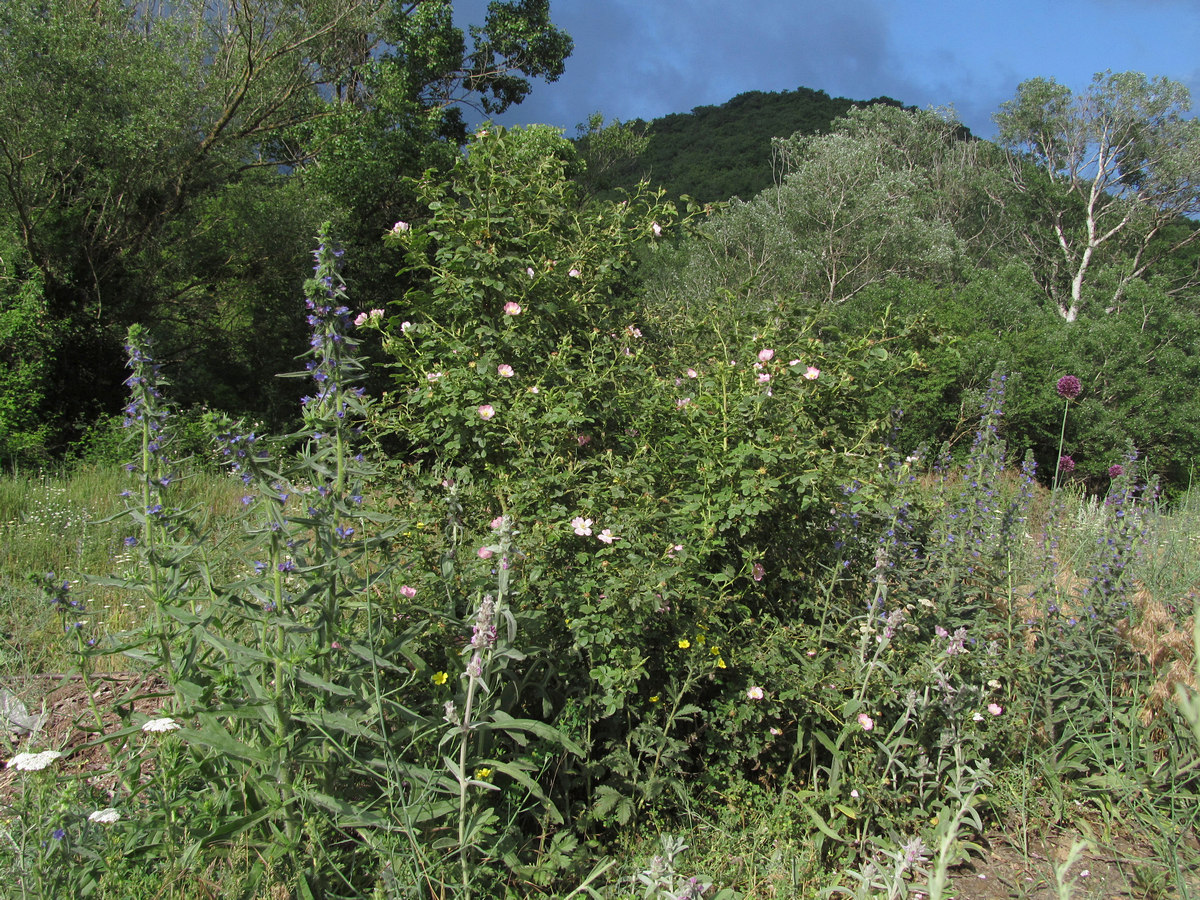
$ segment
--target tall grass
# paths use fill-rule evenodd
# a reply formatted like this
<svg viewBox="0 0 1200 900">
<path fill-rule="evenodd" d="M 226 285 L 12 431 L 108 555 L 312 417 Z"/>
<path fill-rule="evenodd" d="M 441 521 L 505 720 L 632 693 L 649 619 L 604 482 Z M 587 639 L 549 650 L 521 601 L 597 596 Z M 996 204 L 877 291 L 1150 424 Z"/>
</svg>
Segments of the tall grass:
<svg viewBox="0 0 1200 900">
<path fill-rule="evenodd" d="M 144 604 L 124 590 L 94 580 L 125 575 L 135 563 L 135 557 L 125 545 L 129 524 L 115 518 L 126 509 L 121 494 L 132 486 L 130 475 L 122 467 L 113 465 L 3 475 L 0 479 L 0 677 L 69 672 L 75 661 L 68 643 L 62 640 L 62 618 L 48 604 L 36 579 L 53 572 L 56 580 L 70 584 L 79 606 L 78 613 L 92 639 L 127 629 L 143 618 Z M 199 511 L 211 530 L 208 542 L 215 548 L 239 509 L 240 485 L 225 476 L 196 469 L 181 479 L 179 488 L 181 504 Z M 106 662 L 110 667 L 121 663 L 115 659 Z"/>
</svg>

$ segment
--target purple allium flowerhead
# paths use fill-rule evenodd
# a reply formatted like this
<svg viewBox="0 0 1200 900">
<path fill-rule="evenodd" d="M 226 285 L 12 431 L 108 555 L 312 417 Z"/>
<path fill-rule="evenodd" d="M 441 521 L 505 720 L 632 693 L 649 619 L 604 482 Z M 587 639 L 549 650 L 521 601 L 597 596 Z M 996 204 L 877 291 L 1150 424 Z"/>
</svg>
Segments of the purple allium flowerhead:
<svg viewBox="0 0 1200 900">
<path fill-rule="evenodd" d="M 1056 389 L 1058 394 L 1065 399 L 1069 400 L 1073 400 L 1077 398 L 1081 392 L 1082 388 L 1081 382 L 1076 376 L 1070 375 L 1064 375 L 1057 383 Z"/>
<path fill-rule="evenodd" d="M 1072 457 L 1065 454 L 1060 457 L 1059 466 L 1060 473 L 1064 475 L 1071 473 L 1074 469 L 1076 464 Z"/>
<path fill-rule="evenodd" d="M 1117 478 L 1123 474 L 1123 466 L 1119 464 L 1114 464 L 1109 468 L 1108 473 L 1111 478 Z"/>
</svg>

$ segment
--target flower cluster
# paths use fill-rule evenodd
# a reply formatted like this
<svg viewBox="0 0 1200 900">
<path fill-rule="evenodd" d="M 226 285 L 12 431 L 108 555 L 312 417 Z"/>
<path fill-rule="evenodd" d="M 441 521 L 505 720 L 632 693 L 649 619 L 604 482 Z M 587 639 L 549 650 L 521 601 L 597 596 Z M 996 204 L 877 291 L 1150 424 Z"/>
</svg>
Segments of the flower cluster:
<svg viewBox="0 0 1200 900">
<path fill-rule="evenodd" d="M 1074 400 L 1080 395 L 1082 388 L 1080 380 L 1075 375 L 1064 375 L 1057 383 L 1056 390 L 1060 397 L 1069 400 Z"/>
<path fill-rule="evenodd" d="M 309 420 L 344 421 L 349 413 L 360 411 L 363 389 L 350 386 L 362 378 L 362 365 L 356 352 L 357 342 L 348 335 L 353 323 L 340 270 L 343 251 L 332 247 L 324 233 L 315 252 L 314 278 L 305 283 L 307 319 L 311 332 L 310 349 L 305 367 L 315 385 L 315 395 L 301 399 Z M 382 317 L 383 312 L 374 310 L 365 317 L 364 322 Z"/>
<path fill-rule="evenodd" d="M 6 768 L 14 768 L 20 771 L 41 771 L 63 756 L 62 752 L 51 750 L 47 750 L 36 753 L 23 752 L 16 755 L 6 763 Z"/>
<path fill-rule="evenodd" d="M 161 717 L 148 720 L 142 726 L 142 731 L 148 733 L 166 733 L 180 729 L 181 726 L 172 718 L 168 717 Z"/>
<path fill-rule="evenodd" d="M 579 536 L 593 536 L 593 529 L 592 531 L 593 519 L 577 516 L 571 520 L 570 524 L 575 534 Z M 597 539 L 606 544 L 611 544 L 619 538 L 610 529 L 606 528 L 594 535 Z"/>
</svg>

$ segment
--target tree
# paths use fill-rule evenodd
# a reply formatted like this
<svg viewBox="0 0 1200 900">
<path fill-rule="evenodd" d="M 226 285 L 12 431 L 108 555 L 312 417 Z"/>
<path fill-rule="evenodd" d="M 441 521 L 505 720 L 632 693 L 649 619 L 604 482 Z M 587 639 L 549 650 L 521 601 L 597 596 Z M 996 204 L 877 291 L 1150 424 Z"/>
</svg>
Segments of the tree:
<svg viewBox="0 0 1200 900">
<path fill-rule="evenodd" d="M 1180 217 L 1200 211 L 1200 123 L 1183 117 L 1191 103 L 1187 87 L 1162 77 L 1151 79 L 1140 73 L 1098 73 L 1086 91 L 1077 95 L 1052 79 L 1036 78 L 1020 83 L 1015 99 L 1004 103 L 995 117 L 1001 143 L 1020 156 L 1014 161 L 1016 183 L 1046 211 L 1056 254 L 1069 280 L 1069 289 L 1050 288 L 1061 316 L 1073 322 L 1085 302 L 1085 286 L 1102 252 L 1122 250 L 1127 254 L 1112 300 L 1116 307 L 1129 280 L 1145 275 L 1157 261 L 1200 236 L 1195 229 L 1166 247 L 1154 239 Z M 1037 173 L 1051 182 L 1052 191 L 1040 186 Z"/>
<path fill-rule="evenodd" d="M 452 25 L 450 0 L 186 0 L 170 4 L 136 4 L 120 0 L 16 0 L 0 5 L 0 100 L 0 226 L 18 246 L 17 270 L 43 293 L 45 314 L 72 343 L 72 353 L 52 359 L 44 411 L 60 437 L 120 403 L 121 339 L 130 322 L 144 322 L 158 336 L 162 358 L 210 358 L 205 346 L 246 346 L 244 365 L 211 365 L 185 401 L 212 401 L 214 385 L 225 380 L 226 397 L 269 395 L 255 347 L 280 347 L 289 357 L 303 339 L 299 318 L 284 311 L 292 293 L 278 272 L 300 270 L 310 237 L 324 218 L 363 223 L 350 242 L 377 244 L 403 192 L 395 187 L 433 158 L 423 147 L 454 146 L 466 136 L 459 105 L 472 102 L 493 113 L 521 100 L 531 88 L 527 77 L 556 78 L 572 45 L 550 22 L 548 0 L 491 2 L 484 24 L 464 31 Z M 269 224 L 250 249 L 237 239 L 247 218 Z M 348 160 L 367 159 L 355 172 Z"/>
<path fill-rule="evenodd" d="M 944 186 L 950 181 L 948 160 L 959 151 L 958 123 L 938 115 L 877 106 L 853 110 L 826 135 L 799 133 L 774 143 L 774 165 L 780 181 L 747 203 L 735 202 L 700 229 L 699 239 L 688 243 L 676 257 L 676 265 L 663 265 L 651 288 L 665 310 L 677 304 L 723 302 L 727 296 L 739 297 L 739 314 L 756 315 L 765 307 L 801 298 L 809 302 L 840 303 L 895 275 L 947 274 L 958 260 L 961 242 L 949 220 L 942 220 L 936 197 L 951 196 Z"/>
</svg>

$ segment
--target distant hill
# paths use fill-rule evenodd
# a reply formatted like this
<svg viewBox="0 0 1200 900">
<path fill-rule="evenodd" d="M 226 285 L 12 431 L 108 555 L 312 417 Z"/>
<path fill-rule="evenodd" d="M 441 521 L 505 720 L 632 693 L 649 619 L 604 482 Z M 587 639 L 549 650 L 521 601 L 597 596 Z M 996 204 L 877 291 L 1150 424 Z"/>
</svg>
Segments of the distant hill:
<svg viewBox="0 0 1200 900">
<path fill-rule="evenodd" d="M 833 121 L 853 107 L 880 104 L 903 107 L 900 102 L 885 96 L 865 101 L 830 97 L 826 92 L 801 87 L 793 91 L 772 92 L 752 91 L 738 95 L 720 106 L 698 106 L 689 113 L 670 114 L 647 123 L 641 120 L 627 124 L 645 128 L 650 143 L 636 164 L 628 168 L 615 187 L 631 187 L 644 177 L 667 190 L 672 198 L 685 194 L 702 203 L 727 200 L 735 196 L 748 200 L 772 183 L 771 138 L 789 136 L 799 131 L 810 133 L 827 131 Z"/>
</svg>

